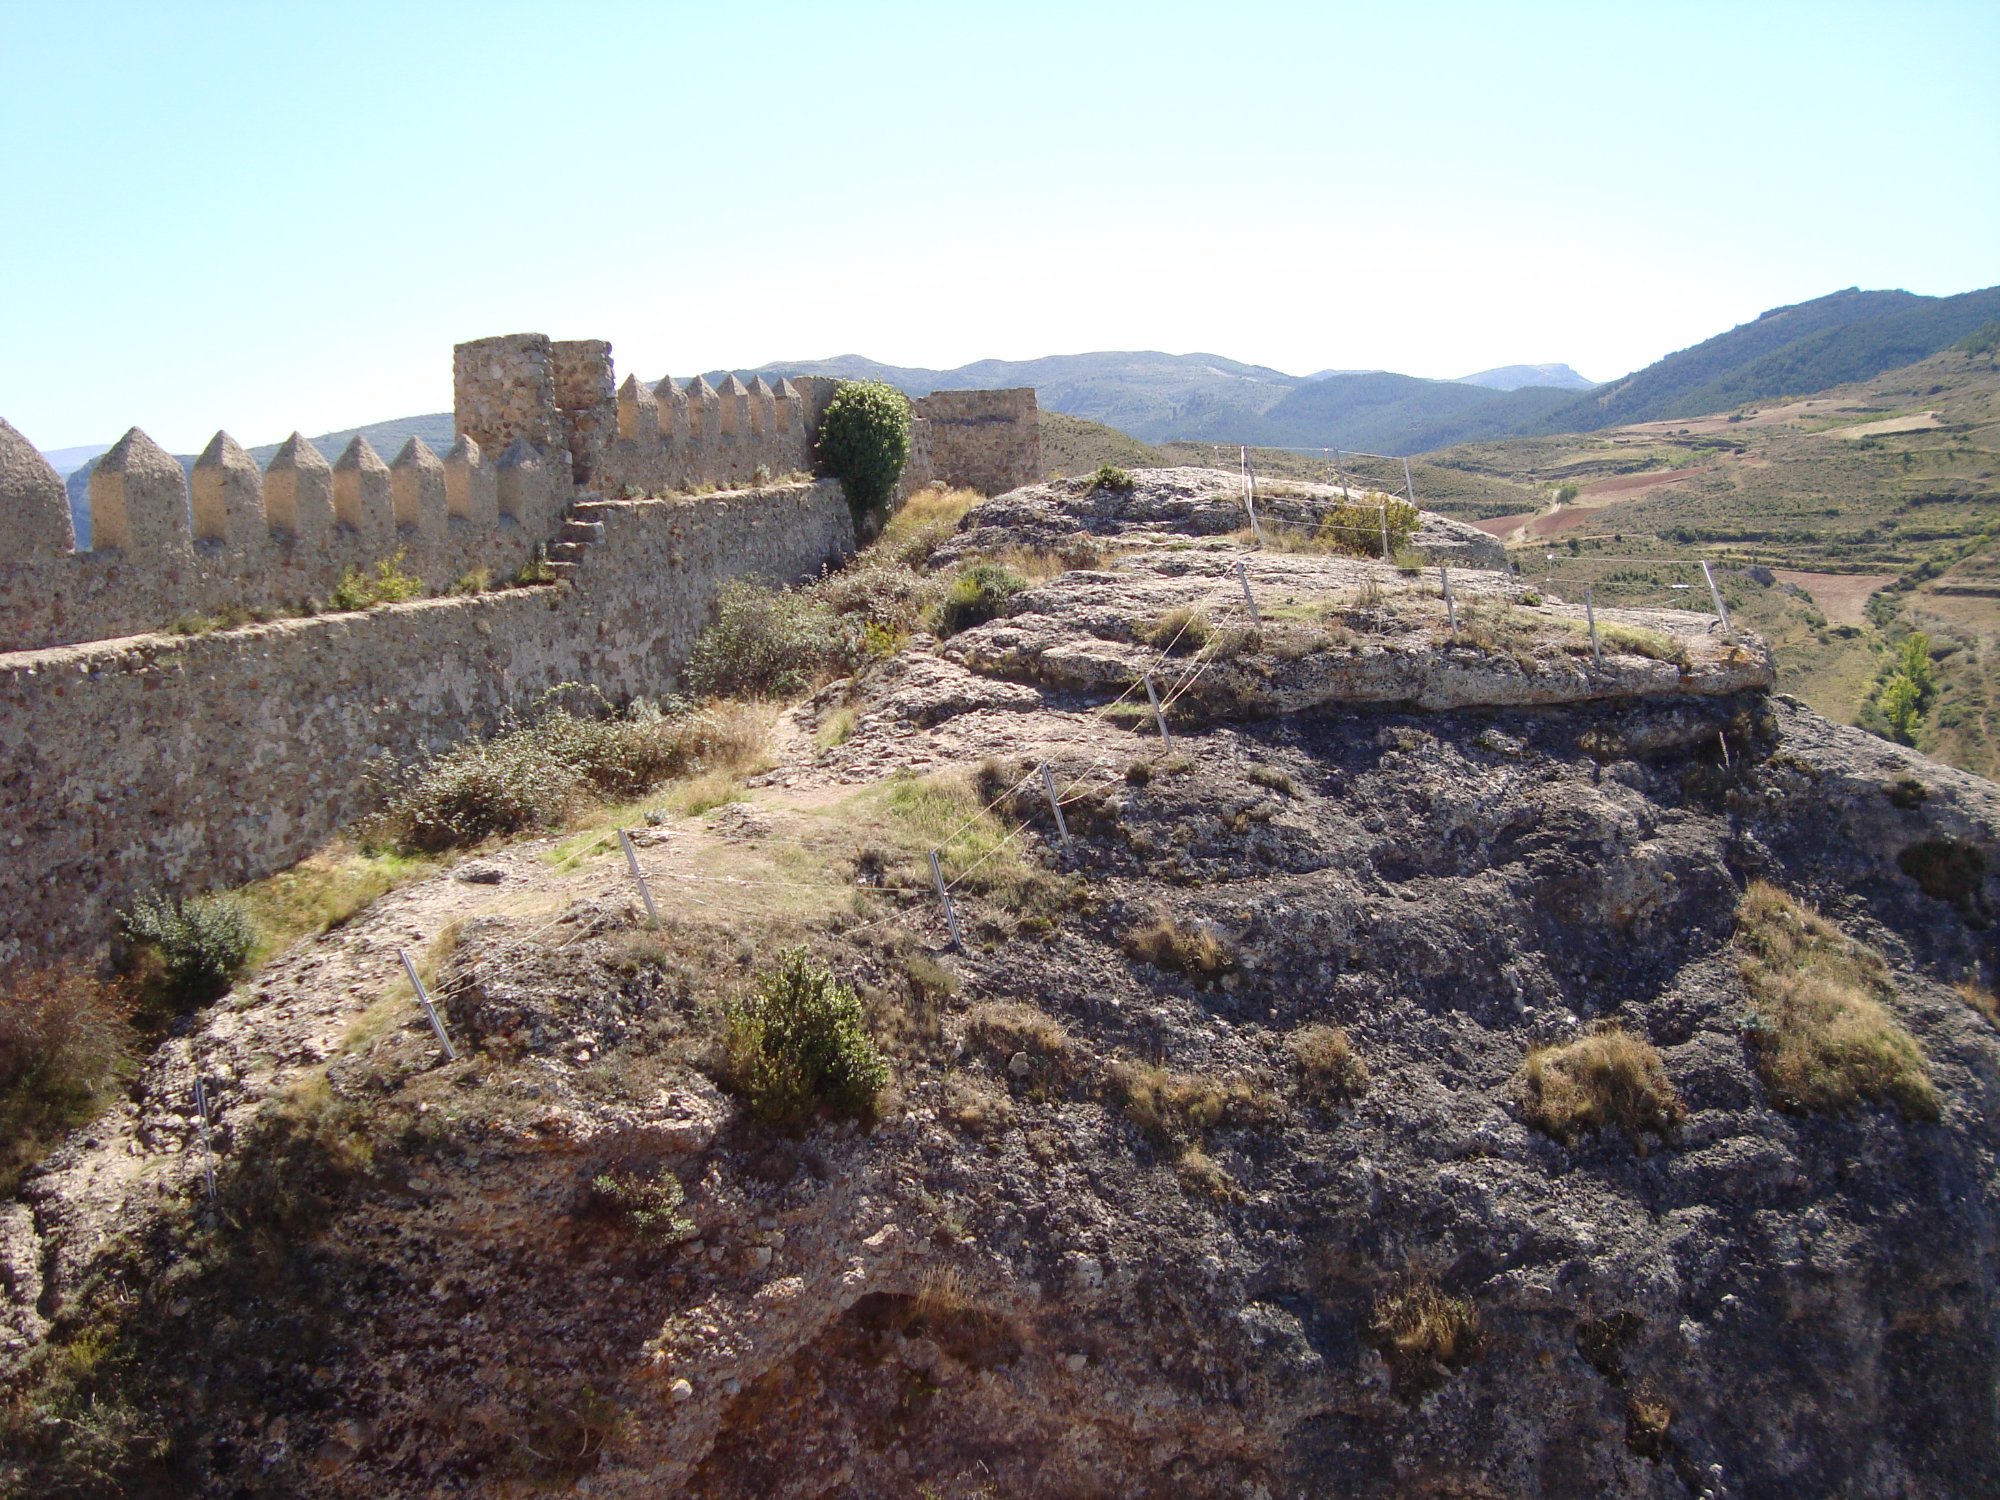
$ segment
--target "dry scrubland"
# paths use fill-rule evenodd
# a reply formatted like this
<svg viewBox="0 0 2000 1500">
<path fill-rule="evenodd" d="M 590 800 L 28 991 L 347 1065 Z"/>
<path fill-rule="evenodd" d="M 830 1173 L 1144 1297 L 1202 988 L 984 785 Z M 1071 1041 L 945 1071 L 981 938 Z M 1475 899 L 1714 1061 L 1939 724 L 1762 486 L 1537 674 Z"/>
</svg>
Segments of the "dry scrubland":
<svg viewBox="0 0 2000 1500">
<path fill-rule="evenodd" d="M 1178 469 L 1066 481 L 997 498 L 920 494 L 857 565 L 793 593 L 732 589 L 684 675 L 709 701 L 606 720 L 576 706 L 412 775 L 349 845 L 245 892 L 261 944 L 232 990 L 156 1027 L 146 1057 L 35 1053 L 91 1089 L 129 1068 L 136 1083 L 0 1211 L 8 1484 L 36 1494 L 591 1495 L 1405 1494 L 1972 1494 L 2000 1485 L 1993 1093 L 2000 1080 L 1988 862 L 2000 845 L 2000 791 L 1776 699 L 1761 642 L 1723 640 L 1698 613 L 1607 608 L 1597 662 L 1579 609 L 1474 563 L 1491 543 L 1435 518 L 1414 518 L 1387 561 L 1324 519 L 1339 501 L 1299 481 L 1270 510 L 1301 529 L 1285 550 L 1238 535 L 1231 474 Z M 444 1063 L 396 959 L 403 948 L 435 996 L 461 1056 Z M 662 918 L 646 920 L 617 836 L 628 830 Z M 954 952 L 931 881 L 934 852 L 966 941 Z M 219 1103 L 206 1136 L 186 1103 L 199 1072 Z M 1460 581 L 1456 632 L 1438 595 L 1437 559 Z M 1173 739 L 1164 741 L 1137 681 L 1152 672 Z M 1044 797 L 1043 764 L 1063 797 L 1066 840 Z"/>
</svg>

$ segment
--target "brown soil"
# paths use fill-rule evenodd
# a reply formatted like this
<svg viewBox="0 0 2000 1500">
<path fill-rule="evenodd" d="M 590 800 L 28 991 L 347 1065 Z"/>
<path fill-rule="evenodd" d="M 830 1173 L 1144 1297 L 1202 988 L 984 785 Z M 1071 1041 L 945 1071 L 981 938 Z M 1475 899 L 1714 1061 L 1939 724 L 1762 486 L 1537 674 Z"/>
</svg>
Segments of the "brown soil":
<svg viewBox="0 0 2000 1500">
<path fill-rule="evenodd" d="M 1874 593 L 1894 580 L 1894 574 L 1837 574 L 1790 569 L 1772 569 L 1779 581 L 1802 588 L 1829 621 L 1836 624 L 1858 625 L 1866 622 L 1865 608 L 1867 601 Z"/>
</svg>

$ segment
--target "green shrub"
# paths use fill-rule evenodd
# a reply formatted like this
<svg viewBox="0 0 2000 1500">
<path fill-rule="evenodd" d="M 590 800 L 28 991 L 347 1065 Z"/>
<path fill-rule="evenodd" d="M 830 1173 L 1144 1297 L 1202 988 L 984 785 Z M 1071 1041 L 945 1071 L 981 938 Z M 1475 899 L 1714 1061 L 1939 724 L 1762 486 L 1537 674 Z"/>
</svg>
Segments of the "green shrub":
<svg viewBox="0 0 2000 1500">
<path fill-rule="evenodd" d="M 392 558 L 380 560 L 371 573 L 350 566 L 345 569 L 329 600 L 332 609 L 344 611 L 366 610 L 380 604 L 406 601 L 421 596 L 425 590 L 421 578 L 407 572 L 401 567 L 407 554 L 400 548 Z"/>
<path fill-rule="evenodd" d="M 1879 727 L 1899 743 L 1913 745 L 1920 722 L 1936 694 L 1936 675 L 1930 656 L 1931 642 L 1924 632 L 1913 632 L 1905 638 L 1878 681 L 1870 706 L 1880 717 L 1879 726 L 1864 723 L 1864 727 Z"/>
<path fill-rule="evenodd" d="M 178 899 L 160 893 L 143 896 L 122 919 L 126 937 L 157 955 L 169 997 L 187 1006 L 206 1003 L 225 992 L 236 975 L 243 969 L 256 942 L 256 931 L 244 903 L 230 895 L 212 895 Z"/>
<path fill-rule="evenodd" d="M 908 456 L 910 445 L 910 405 L 902 393 L 884 382 L 850 381 L 840 383 L 822 419 L 818 442 L 820 459 L 827 471 L 841 480 L 853 517 L 858 540 L 870 539 L 881 529 Z"/>
<path fill-rule="evenodd" d="M 434 852 L 471 845 L 493 835 L 558 826 L 592 799 L 634 798 L 671 776 L 751 757 L 762 744 L 763 728 L 751 711 L 724 707 L 664 711 L 643 702 L 622 717 L 591 717 L 552 707 L 528 723 L 509 728 L 493 738 L 457 746 L 403 774 L 370 826 L 371 837 L 409 851 Z"/>
<path fill-rule="evenodd" d="M 470 569 L 460 574 L 452 583 L 452 593 L 460 595 L 474 595 L 488 591 L 493 587 L 491 572 L 484 565 Z"/>
<path fill-rule="evenodd" d="M 511 578 L 511 585 L 515 587 L 529 587 L 554 582 L 557 576 L 553 565 L 548 561 L 545 544 L 537 543 L 533 554 L 521 564 Z"/>
<path fill-rule="evenodd" d="M 954 579 L 939 609 L 937 635 L 946 637 L 999 617 L 1010 599 L 1027 587 L 1026 579 L 1001 564 L 981 562 L 973 565 Z"/>
<path fill-rule="evenodd" d="M 1103 489 L 1118 493 L 1129 493 L 1135 488 L 1135 480 L 1126 470 L 1110 464 L 1105 464 L 1095 471 L 1090 480 L 1091 489 Z"/>
<path fill-rule="evenodd" d="M 747 1098 L 755 1115 L 774 1124 L 799 1124 L 822 1108 L 838 1115 L 867 1115 L 888 1077 L 887 1066 L 864 1028 L 859 998 L 801 947 L 782 953 L 776 968 L 761 977 L 748 997 L 729 1008 L 726 1017 L 726 1075 L 730 1084 Z"/>
<path fill-rule="evenodd" d="M 590 1186 L 593 1204 L 624 1219 L 634 1229 L 649 1239 L 671 1244 L 692 1237 L 696 1226 L 680 1212 L 685 1200 L 684 1188 L 672 1173 L 663 1171 L 651 1179 L 620 1168 L 597 1175 Z"/>
<path fill-rule="evenodd" d="M 717 619 L 695 642 L 683 677 L 689 691 L 700 697 L 792 697 L 809 690 L 824 676 L 849 670 L 860 657 L 859 627 L 851 627 L 823 601 L 806 592 L 775 589 L 739 580 L 726 585 L 720 597 Z"/>
</svg>

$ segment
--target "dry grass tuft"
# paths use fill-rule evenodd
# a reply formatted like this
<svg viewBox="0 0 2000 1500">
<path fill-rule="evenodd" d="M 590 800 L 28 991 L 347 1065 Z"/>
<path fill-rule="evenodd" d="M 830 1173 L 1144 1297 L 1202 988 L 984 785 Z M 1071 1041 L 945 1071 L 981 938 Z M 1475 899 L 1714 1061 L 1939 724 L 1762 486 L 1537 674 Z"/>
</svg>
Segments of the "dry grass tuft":
<svg viewBox="0 0 2000 1500">
<path fill-rule="evenodd" d="M 1186 1187 L 1209 1198 L 1225 1202 L 1242 1200 L 1243 1195 L 1233 1177 L 1198 1145 L 1189 1145 L 1176 1162 L 1176 1172 Z"/>
<path fill-rule="evenodd" d="M 1169 917 L 1162 916 L 1135 928 L 1125 934 L 1124 947 L 1131 957 L 1207 983 L 1235 969 L 1235 957 L 1224 944 L 1207 930 L 1182 926 Z"/>
<path fill-rule="evenodd" d="M 1070 1050 L 1070 1037 L 1060 1022 L 1032 1005 L 1008 1001 L 994 1001 L 975 1005 L 966 1013 L 967 1038 L 1006 1057 L 1021 1050 L 1052 1061 L 1061 1061 Z"/>
<path fill-rule="evenodd" d="M 1398 1279 L 1376 1297 L 1370 1320 L 1371 1341 L 1390 1366 L 1397 1392 L 1411 1400 L 1442 1383 L 1450 1370 L 1470 1362 L 1478 1353 L 1483 1340 L 1477 1309 L 1469 1297 L 1444 1293 L 1427 1275 L 1415 1274 Z"/>
<path fill-rule="evenodd" d="M 1956 988 L 1964 1002 L 1984 1016 L 1989 1023 L 2000 1025 L 2000 1003 L 1992 991 L 1982 988 L 1972 981 L 1964 981 Z"/>
<path fill-rule="evenodd" d="M 1366 1093 L 1370 1083 L 1369 1072 L 1364 1062 L 1354 1052 L 1344 1029 L 1326 1024 L 1310 1024 L 1296 1029 L 1286 1039 L 1286 1047 L 1298 1072 L 1300 1093 L 1314 1103 L 1330 1107 Z"/>
<path fill-rule="evenodd" d="M 77 967 L 14 971 L 0 981 L 0 1198 L 11 1198 L 23 1173 L 40 1161 L 70 1130 L 87 1122 L 110 1102 L 131 1061 L 132 1033 L 129 1023 L 137 998 L 131 987 L 121 982 L 102 983 Z"/>
<path fill-rule="evenodd" d="M 927 488 L 913 493 L 889 520 L 871 550 L 907 567 L 921 569 L 927 567 L 933 554 L 957 531 L 962 519 L 981 497 L 972 489 L 945 489 Z"/>
<path fill-rule="evenodd" d="M 1158 649 L 1181 653 L 1191 653 L 1199 650 L 1209 642 L 1214 628 L 1204 613 L 1192 607 L 1179 606 L 1134 626 L 1133 635 L 1136 642 Z"/>
<path fill-rule="evenodd" d="M 1920 1046 L 1883 1003 L 1896 993 L 1880 955 L 1850 940 L 1810 908 L 1770 884 L 1754 882 L 1739 903 L 1736 941 L 1742 952 L 1741 971 L 1751 999 L 1750 1038 L 1760 1075 L 1775 1106 L 1794 1112 L 1842 1111 L 1866 1100 L 1894 1102 L 1908 1118 L 1936 1120 L 1941 1106 Z"/>
<path fill-rule="evenodd" d="M 1122 1101 L 1126 1115 L 1152 1135 L 1164 1139 L 1181 1139 L 1193 1132 L 1221 1126 L 1248 1127 L 1269 1123 L 1282 1112 L 1282 1102 L 1259 1081 L 1241 1074 L 1207 1075 L 1179 1072 L 1148 1063 L 1120 1059 L 1108 1066 L 1105 1077 Z"/>
<path fill-rule="evenodd" d="M 1515 1080 L 1516 1095 L 1527 1121 L 1567 1144 L 1582 1135 L 1617 1127 L 1643 1152 L 1647 1132 L 1667 1137 L 1686 1113 L 1668 1077 L 1659 1051 L 1648 1041 L 1627 1032 L 1615 1023 L 1601 1023 L 1570 1043 L 1532 1049 Z"/>
</svg>

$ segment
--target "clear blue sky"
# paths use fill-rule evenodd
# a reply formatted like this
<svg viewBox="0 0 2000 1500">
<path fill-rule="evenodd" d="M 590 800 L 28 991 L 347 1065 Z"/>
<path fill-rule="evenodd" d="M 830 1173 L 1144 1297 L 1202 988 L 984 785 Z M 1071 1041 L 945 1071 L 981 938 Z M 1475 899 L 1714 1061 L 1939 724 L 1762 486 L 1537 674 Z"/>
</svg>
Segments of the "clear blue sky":
<svg viewBox="0 0 2000 1500">
<path fill-rule="evenodd" d="M 247 443 L 450 406 L 450 344 L 509 330 L 612 339 L 619 367 L 649 376 L 850 352 L 926 366 L 1107 348 L 1205 350 L 1301 372 L 1334 365 L 1449 377 L 1505 362 L 1560 360 L 1607 379 L 1779 305 L 1855 284 L 1948 294 L 2000 281 L 2000 4 L 1386 4 L 636 4 L 103 4 L 0 0 L 0 130 L 10 182 L 0 248 L 0 412 L 43 448 L 111 439 L 133 422 L 182 452 L 223 426 Z"/>
</svg>

